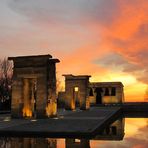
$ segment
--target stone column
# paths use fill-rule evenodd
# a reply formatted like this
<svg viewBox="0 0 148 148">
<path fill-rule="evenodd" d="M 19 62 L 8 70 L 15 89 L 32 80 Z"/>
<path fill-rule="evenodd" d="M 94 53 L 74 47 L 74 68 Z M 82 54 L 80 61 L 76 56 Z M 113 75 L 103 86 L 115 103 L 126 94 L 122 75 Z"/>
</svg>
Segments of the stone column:
<svg viewBox="0 0 148 148">
<path fill-rule="evenodd" d="M 12 95 L 11 110 L 11 116 L 14 118 L 18 118 L 22 117 L 22 97 L 23 99 L 22 92 L 23 88 L 22 79 L 20 78 L 15 79 L 17 78 L 13 79 L 12 88 Z"/>
<path fill-rule="evenodd" d="M 83 110 L 89 109 L 90 104 L 89 97 L 89 89 L 88 85 L 89 81 L 87 77 L 86 79 L 80 81 L 80 109 Z"/>
<path fill-rule="evenodd" d="M 36 106 L 36 114 L 37 118 L 47 118 L 46 112 L 47 98 L 47 84 L 46 86 L 47 81 L 46 76 L 42 75 L 44 76 L 38 78 L 37 81 L 37 91 Z"/>
<path fill-rule="evenodd" d="M 69 85 L 66 87 L 65 103 L 65 109 L 70 110 L 75 110 L 75 106 L 76 108 L 75 104 L 74 91 L 74 90 L 73 86 Z"/>
<path fill-rule="evenodd" d="M 117 86 L 116 89 L 116 95 L 118 102 L 118 103 L 122 103 L 123 99 L 123 88 L 121 86 Z"/>
</svg>

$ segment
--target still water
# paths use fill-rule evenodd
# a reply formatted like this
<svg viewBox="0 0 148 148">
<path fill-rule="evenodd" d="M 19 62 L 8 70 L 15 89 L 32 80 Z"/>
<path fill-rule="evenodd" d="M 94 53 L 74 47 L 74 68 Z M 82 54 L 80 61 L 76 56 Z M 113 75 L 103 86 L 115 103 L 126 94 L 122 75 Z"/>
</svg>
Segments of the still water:
<svg viewBox="0 0 148 148">
<path fill-rule="evenodd" d="M 0 138 L 0 148 L 148 148 L 148 118 L 128 118 L 122 119 L 122 118 L 117 120 L 112 124 L 105 129 L 98 135 L 95 138 L 91 139 L 71 139 L 67 138 L 65 139 L 45 138 L 3 138 L 5 137 Z"/>
</svg>

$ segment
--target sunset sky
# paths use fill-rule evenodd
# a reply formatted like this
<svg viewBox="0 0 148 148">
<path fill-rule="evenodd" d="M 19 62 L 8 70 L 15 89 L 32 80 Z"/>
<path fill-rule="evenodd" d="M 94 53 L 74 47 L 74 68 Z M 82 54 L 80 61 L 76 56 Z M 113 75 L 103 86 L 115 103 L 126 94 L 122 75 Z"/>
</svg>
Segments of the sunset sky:
<svg viewBox="0 0 148 148">
<path fill-rule="evenodd" d="M 148 81 L 148 0 L 0 0 L 0 58 L 11 56 L 27 55 L 46 54 L 51 54 L 54 58 L 59 58 L 61 62 L 57 66 L 57 74 L 59 79 L 63 82 L 62 74 L 87 74 L 92 75 L 91 81 L 121 81 L 125 87 L 125 101 L 143 101 L 146 96 L 146 92 Z"/>
</svg>

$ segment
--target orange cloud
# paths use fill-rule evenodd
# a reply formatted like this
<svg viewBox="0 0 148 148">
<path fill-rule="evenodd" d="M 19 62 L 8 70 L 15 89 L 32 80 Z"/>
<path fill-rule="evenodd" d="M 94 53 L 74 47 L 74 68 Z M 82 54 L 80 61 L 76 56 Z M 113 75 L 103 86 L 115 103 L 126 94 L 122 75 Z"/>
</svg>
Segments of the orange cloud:
<svg viewBox="0 0 148 148">
<path fill-rule="evenodd" d="M 106 23 L 103 22 L 105 21 L 100 20 L 96 20 L 92 23 L 89 23 L 92 25 L 92 29 L 94 32 L 99 32 L 101 35 L 101 41 L 99 46 L 98 44 L 98 49 L 99 47 L 103 49 L 108 50 L 107 54 L 109 59 L 111 55 L 110 53 L 113 53 L 110 62 L 111 63 L 107 62 L 108 63 L 104 65 L 104 67 L 113 71 L 112 68 L 116 69 L 115 73 L 119 74 L 118 70 L 128 74 L 127 75 L 132 75 L 139 81 L 140 81 L 145 84 L 140 84 L 138 81 L 136 84 L 132 84 L 132 82 L 130 87 L 126 85 L 125 87 L 126 93 L 126 101 L 142 101 L 144 98 L 145 91 L 146 87 L 145 83 L 146 84 L 148 84 L 148 66 L 147 68 L 148 62 L 147 58 L 148 56 L 148 49 L 147 45 L 148 41 L 148 1 L 142 0 L 130 0 L 132 1 L 124 0 L 118 0 L 120 1 L 116 1 L 116 7 L 113 12 L 109 14 L 110 10 L 106 10 L 105 12 L 107 12 L 109 17 L 107 17 Z M 116 62 L 115 63 L 114 57 L 115 59 L 116 54 L 120 55 Z M 139 95 L 133 93 L 137 90 L 139 90 Z M 123 58 L 122 63 L 121 63 L 119 58 Z M 103 61 L 103 57 L 99 60 Z M 104 59 L 105 63 L 107 59 Z M 140 85 L 144 85 L 141 88 Z M 109 19 L 108 18 L 112 18 L 111 20 Z M 111 65 L 114 64 L 114 67 Z"/>
</svg>

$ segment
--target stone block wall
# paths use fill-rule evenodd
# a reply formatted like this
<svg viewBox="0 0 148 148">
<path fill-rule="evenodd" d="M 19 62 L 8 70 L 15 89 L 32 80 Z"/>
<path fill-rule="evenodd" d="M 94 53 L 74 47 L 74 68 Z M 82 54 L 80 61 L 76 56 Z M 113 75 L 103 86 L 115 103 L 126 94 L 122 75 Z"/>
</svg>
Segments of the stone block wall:
<svg viewBox="0 0 148 148">
<path fill-rule="evenodd" d="M 44 118 L 48 116 L 52 116 L 56 115 L 56 69 L 55 64 L 60 61 L 57 59 L 50 59 L 53 57 L 50 55 L 40 55 L 38 56 L 29 56 L 13 57 L 9 57 L 9 60 L 13 60 L 14 64 L 13 76 L 12 93 L 12 98 L 11 113 L 12 117 L 19 118 L 23 117 Z"/>
<path fill-rule="evenodd" d="M 76 107 L 76 101 L 78 104 L 80 109 L 84 110 L 89 108 L 88 92 L 89 90 L 88 85 L 89 87 L 89 77 L 91 76 L 85 75 L 74 76 L 72 75 L 64 75 L 65 77 L 65 108 L 67 109 L 74 110 Z M 78 90 L 75 90 L 76 89 Z"/>
<path fill-rule="evenodd" d="M 90 103 L 95 104 L 96 104 L 96 100 L 97 94 L 96 89 L 98 89 L 98 88 L 102 90 L 100 93 L 100 98 L 101 100 L 99 104 L 117 103 L 121 103 L 124 102 L 124 89 L 123 89 L 124 87 L 122 83 L 120 82 L 91 82 L 89 85 L 89 86 L 93 93 L 93 95 L 89 96 L 90 102 Z M 115 94 L 112 94 L 112 89 L 114 88 L 115 90 Z M 106 94 L 106 89 L 108 89 L 108 94 Z"/>
</svg>

